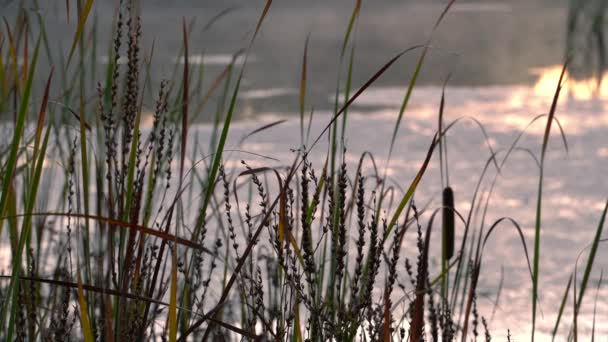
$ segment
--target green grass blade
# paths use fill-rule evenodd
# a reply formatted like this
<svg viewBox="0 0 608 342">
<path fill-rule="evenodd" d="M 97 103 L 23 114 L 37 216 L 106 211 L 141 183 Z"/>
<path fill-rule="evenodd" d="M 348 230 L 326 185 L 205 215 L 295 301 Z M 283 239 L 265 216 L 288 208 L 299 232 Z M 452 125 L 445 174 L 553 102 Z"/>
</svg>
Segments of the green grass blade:
<svg viewBox="0 0 608 342">
<path fill-rule="evenodd" d="M 396 210 L 393 215 L 389 223 L 386 231 L 383 237 L 383 242 L 387 240 L 392 230 L 397 223 L 398 219 L 412 197 L 425 172 L 427 168 L 434 150 L 437 144 L 439 139 L 436 135 L 433 139 L 428 151 L 425 159 L 417 174 L 414 179 L 411 183 L 404 195 L 401 199 Z"/>
<path fill-rule="evenodd" d="M 21 140 L 23 134 L 28 111 L 33 79 L 35 75 L 35 70 L 39 51 L 40 39 L 39 39 L 36 45 L 36 47 L 30 67 L 30 73 L 21 102 L 13 135 L 13 139 L 9 156 L 6 165 L 2 183 L 2 195 L 0 198 L 0 209 L 2 216 L 5 216 L 7 208 L 9 189 L 12 179 L 17 161 L 17 157 Z M 0 222 L 0 235 L 2 231 L 3 222 Z M 4 308 L 3 313 L 0 318 L 2 318 L 1 322 L 4 322 Z"/>
<path fill-rule="evenodd" d="M 54 69 L 52 68 L 48 79 L 45 87 L 44 94 L 39 113 L 35 136 L 34 149 L 33 155 L 32 159 L 35 160 L 37 156 L 40 144 L 43 126 L 45 121 L 47 104 L 48 104 L 49 94 L 51 81 L 53 76 Z"/>
<path fill-rule="evenodd" d="M 302 65 L 300 85 L 300 95 L 299 99 L 300 119 L 301 141 L 301 145 L 304 145 L 304 116 L 306 97 L 307 72 L 308 47 L 310 35 L 308 35 L 305 42 Z"/>
<path fill-rule="evenodd" d="M 344 99 L 345 103 L 349 99 L 352 85 L 353 65 L 354 63 L 355 49 L 355 44 L 353 43 L 351 50 L 348 67 L 347 74 L 347 79 L 345 85 Z M 347 123 L 348 110 L 346 109 L 343 114 L 342 118 L 341 139 L 342 145 L 344 145 L 345 141 L 346 121 Z M 343 149 L 346 146 L 342 146 Z"/>
<path fill-rule="evenodd" d="M 67 66 L 69 66 L 81 36 L 82 36 L 87 19 L 93 4 L 94 0 L 88 0 L 84 7 L 82 13 L 80 14 L 80 18 L 78 24 L 77 29 L 74 36 L 70 50 L 69 56 L 68 57 Z"/>
<path fill-rule="evenodd" d="M 559 97 L 563 84 L 563 78 L 565 74 L 567 66 L 566 62 L 563 67 L 553 99 L 546 126 L 541 149 L 541 163 L 539 179 L 536 210 L 535 231 L 534 247 L 533 272 L 532 307 L 532 324 L 531 341 L 533 342 L 535 338 L 536 318 L 538 291 L 538 284 L 540 269 L 540 245 L 541 225 L 542 203 L 543 176 L 545 155 L 548 143 L 549 136 Z"/>
<path fill-rule="evenodd" d="M 591 342 L 595 341 L 596 321 L 597 305 L 599 293 L 602 284 L 603 278 L 603 270 L 602 270 L 596 291 L 596 294 L 594 303 L 593 316 Z"/>
<path fill-rule="evenodd" d="M 172 251 L 171 283 L 170 288 L 170 303 L 168 316 L 169 322 L 169 342 L 175 342 L 177 339 L 177 271 L 177 261 L 176 246 L 173 246 Z"/>
<path fill-rule="evenodd" d="M 356 0 L 356 3 L 350 18 L 346 33 L 345 34 L 343 41 L 343 42 L 341 49 L 340 58 L 341 60 L 344 56 L 349 39 L 353 29 L 360 10 L 362 4 L 362 0 Z"/>
<path fill-rule="evenodd" d="M 589 279 L 594 263 L 601 237 L 604 225 L 605 220 L 608 210 L 608 200 L 606 203 L 592 243 L 591 248 L 581 283 L 578 296 L 576 311 L 578 313 L 586 290 Z"/>
<path fill-rule="evenodd" d="M 455 1 L 456 0 L 451 0 L 445 7 L 442 13 L 439 17 L 434 26 L 430 36 L 427 41 L 421 54 L 419 58 L 413 75 L 410 81 L 405 95 L 401 105 L 395 126 L 393 132 L 389 149 L 388 160 L 391 158 L 395 143 L 396 139 L 405 110 L 406 110 L 414 88 L 416 84 L 425 59 L 429 49 L 433 36 L 433 34 L 441 22 L 448 11 Z"/>
<path fill-rule="evenodd" d="M 80 269 L 78 267 L 77 275 L 78 289 L 77 294 L 78 292 L 78 300 L 80 308 L 81 321 L 81 325 L 83 334 L 83 338 L 85 342 L 94 342 L 95 340 L 93 334 L 89 317 L 89 313 L 87 302 L 84 293 L 81 276 Z"/>
<path fill-rule="evenodd" d="M 571 275 L 568 281 L 564 295 L 563 295 L 555 325 L 552 332 L 552 341 L 554 341 L 557 334 L 557 333 L 561 319 L 562 316 L 567 302 L 567 300 L 570 290 L 571 284 L 572 286 L 573 275 Z"/>
<path fill-rule="evenodd" d="M 50 134 L 50 128 L 48 128 L 45 134 L 45 136 L 37 162 L 34 177 L 28 194 L 26 208 L 26 214 L 22 223 L 22 228 L 17 249 L 13 257 L 12 274 L 7 296 L 12 300 L 6 300 L 3 305 L 2 316 L 4 323 L 4 318 L 6 307 L 10 303 L 12 304 L 7 337 L 7 340 L 12 340 L 12 336 L 19 304 L 19 295 L 20 277 L 22 256 L 26 243 L 29 239 L 31 229 L 32 213 L 34 208 L 44 162 L 44 160 Z"/>
<path fill-rule="evenodd" d="M 185 17 L 183 20 L 183 31 L 184 53 L 183 85 L 182 94 L 182 117 L 181 148 L 179 188 L 181 188 L 183 180 L 183 175 L 188 133 L 188 112 L 189 90 L 189 60 L 188 36 Z"/>
</svg>

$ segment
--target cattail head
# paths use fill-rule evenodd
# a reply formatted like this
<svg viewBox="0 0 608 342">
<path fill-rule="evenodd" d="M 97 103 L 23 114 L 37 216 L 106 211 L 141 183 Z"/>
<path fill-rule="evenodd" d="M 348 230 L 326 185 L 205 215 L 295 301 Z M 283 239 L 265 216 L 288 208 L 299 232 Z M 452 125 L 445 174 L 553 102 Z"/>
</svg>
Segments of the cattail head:
<svg viewBox="0 0 608 342">
<path fill-rule="evenodd" d="M 455 229 L 454 197 L 453 190 L 448 185 L 443 191 L 443 230 L 445 245 L 444 247 L 446 252 L 446 259 L 449 260 L 453 257 L 454 251 Z"/>
</svg>

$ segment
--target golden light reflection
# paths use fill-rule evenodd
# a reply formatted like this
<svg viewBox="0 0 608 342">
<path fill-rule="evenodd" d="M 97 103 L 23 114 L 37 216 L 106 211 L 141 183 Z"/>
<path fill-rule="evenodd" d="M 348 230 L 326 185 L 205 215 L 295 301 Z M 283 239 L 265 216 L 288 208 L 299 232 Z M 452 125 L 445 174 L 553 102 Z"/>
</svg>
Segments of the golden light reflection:
<svg viewBox="0 0 608 342">
<path fill-rule="evenodd" d="M 603 148 L 599 148 L 596 152 L 596 155 L 600 157 L 608 157 L 608 148 L 606 147 L 601 147 Z"/>
<path fill-rule="evenodd" d="M 567 104 L 558 110 L 557 116 L 563 128 L 569 133 L 580 133 L 590 128 L 596 128 L 602 126 L 608 126 L 608 115 L 604 114 L 603 108 L 608 100 L 608 72 L 601 79 L 597 78 L 577 79 L 566 73 L 564 82 L 560 97 L 560 104 Z M 508 112 L 500 116 L 496 123 L 500 125 L 505 125 L 511 128 L 522 129 L 530 122 L 530 113 L 547 113 L 555 93 L 562 69 L 561 65 L 532 69 L 530 73 L 538 77 L 531 87 L 521 86 L 513 86 L 508 96 L 504 98 Z M 542 134 L 545 127 L 541 124 L 531 126 L 527 131 L 531 133 Z"/>
<path fill-rule="evenodd" d="M 594 98 L 604 98 L 608 97 L 608 82 L 606 81 L 599 83 L 601 78 L 574 79 L 566 72 L 566 81 L 562 90 L 563 94 L 568 96 L 577 100 L 590 100 Z M 553 97 L 556 89 L 556 84 L 561 74 L 562 66 L 557 65 L 544 68 L 535 69 L 533 73 L 539 76 L 533 88 L 535 95 L 546 97 Z M 608 73 L 605 73 L 601 79 L 606 80 Z"/>
</svg>

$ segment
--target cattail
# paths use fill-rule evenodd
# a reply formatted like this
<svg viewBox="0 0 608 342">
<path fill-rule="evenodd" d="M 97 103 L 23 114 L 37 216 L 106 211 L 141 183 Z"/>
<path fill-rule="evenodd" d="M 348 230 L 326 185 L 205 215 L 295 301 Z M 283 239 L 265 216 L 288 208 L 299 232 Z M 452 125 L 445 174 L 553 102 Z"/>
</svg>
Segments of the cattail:
<svg viewBox="0 0 608 342">
<path fill-rule="evenodd" d="M 454 197 L 452 188 L 448 186 L 443 191 L 443 231 L 445 242 L 446 259 L 449 260 L 453 257 L 454 251 L 455 229 Z"/>
</svg>

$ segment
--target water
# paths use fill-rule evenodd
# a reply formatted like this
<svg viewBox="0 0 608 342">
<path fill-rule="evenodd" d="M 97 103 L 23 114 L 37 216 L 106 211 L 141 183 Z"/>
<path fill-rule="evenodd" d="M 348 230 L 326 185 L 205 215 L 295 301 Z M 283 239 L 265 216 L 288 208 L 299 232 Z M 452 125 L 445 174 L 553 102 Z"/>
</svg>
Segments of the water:
<svg viewBox="0 0 608 342">
<path fill-rule="evenodd" d="M 419 168 L 435 130 L 442 83 L 451 72 L 450 84 L 446 91 L 446 122 L 464 116 L 473 116 L 483 124 L 495 150 L 505 149 L 533 117 L 549 110 L 564 54 L 566 1 L 468 1 L 456 4 L 436 34 L 432 49 L 402 124 L 388 172 L 390 183 L 407 186 Z M 291 1 L 275 1 L 252 52 L 237 109 L 238 122 L 233 125 L 227 148 L 234 149 L 242 136 L 256 128 L 279 119 L 286 122 L 248 140 L 242 149 L 280 159 L 276 162 L 232 152 L 227 160 L 235 166 L 240 159 L 246 159 L 253 165 L 290 165 L 300 137 L 297 99 L 304 40 L 310 33 L 309 68 L 309 108 L 316 108 L 311 134 L 314 138 L 329 120 L 337 74 L 338 54 L 353 1 Z M 554 324 L 560 300 L 578 255 L 592 240 L 608 191 L 604 175 L 608 173 L 608 142 L 605 138 L 608 126 L 608 88 L 595 92 L 590 82 L 570 80 L 557 109 L 557 115 L 567 135 L 569 152 L 564 152 L 557 126 L 553 127 L 545 170 L 540 278 L 541 314 L 539 320 L 541 340 L 546 339 Z M 263 1 L 175 1 L 168 5 L 163 1 L 146 1 L 142 9 L 144 44 L 148 48 L 155 42 L 153 79 L 170 77 L 181 45 L 181 19 L 196 19 L 196 25 L 190 37 L 191 61 L 204 63 L 210 75 L 217 74 L 230 60 L 231 54 L 246 45 Z M 443 1 L 383 1 L 366 1 L 356 33 L 357 46 L 353 84 L 358 87 L 392 56 L 403 49 L 425 41 L 435 20 L 445 5 Z M 502 294 L 490 325 L 495 337 L 503 340 L 509 327 L 516 340 L 527 340 L 531 326 L 531 284 L 519 237 L 512 228 L 504 226 L 489 240 L 484 257 L 479 299 L 480 313 L 490 319 L 497 290 L 502 278 Z M 347 141 L 347 161 L 355 163 L 364 151 L 372 151 L 383 171 L 396 116 L 418 53 L 403 58 L 355 103 L 349 113 Z M 534 160 L 524 151 L 517 151 L 503 171 L 489 209 L 486 226 L 502 216 L 513 217 L 521 225 L 530 252 L 533 242 L 538 170 Z M 464 214 L 468 213 L 472 192 L 489 153 L 479 128 L 469 120 L 449 133 L 450 180 L 456 196 L 456 208 Z M 608 267 L 608 253 L 600 247 L 583 308 L 580 330 L 584 335 L 589 333 L 595 292 L 601 269 Z M 59 1 L 42 11 L 57 40 L 67 49 L 73 26 L 66 21 Z M 441 188 L 437 158 L 434 158 L 416 196 L 416 202 L 423 203 L 432 199 L 436 207 Z M 538 157 L 545 121 L 540 120 L 530 127 L 520 144 Z M 94 12 L 99 18 L 101 41 L 107 36 L 112 1 L 97 2 Z M 598 322 L 605 321 L 608 314 L 607 291 L 601 290 L 598 306 Z M 229 6 L 240 6 L 203 32 L 204 23 Z M 199 122 L 190 133 L 206 141 L 212 127 Z M 314 165 L 320 168 L 327 147 L 321 144 L 312 155 Z M 598 323 L 597 331 L 606 336 L 608 326 Z M 404 253 L 413 253 L 414 244 L 405 245 Z M 562 333 L 570 326 L 566 312 Z"/>
<path fill-rule="evenodd" d="M 451 73 L 451 85 L 479 86 L 529 83 L 533 81 L 528 71 L 532 68 L 563 63 L 565 48 L 567 1 L 525 1 L 511 0 L 507 1 L 469 1 L 456 3 L 435 34 L 433 45 L 420 78 L 420 84 L 439 85 Z M 332 105 L 326 96 L 335 89 L 339 52 L 354 2 L 350 0 L 306 1 L 287 0 L 274 2 L 254 46 L 243 84 L 244 90 L 284 89 L 289 90 L 254 99 L 248 99 L 247 104 L 251 110 L 241 116 L 267 111 L 296 112 L 298 104 L 294 89 L 299 87 L 300 70 L 305 38 L 310 34 L 309 63 L 310 104 L 319 109 L 330 109 Z M 141 11 L 143 30 L 143 53 L 149 54 L 153 41 L 155 45 L 151 78 L 157 83 L 163 78 L 173 78 L 173 66 L 182 45 L 182 19 L 196 22 L 189 38 L 192 61 L 204 61 L 207 75 L 217 74 L 230 60 L 230 56 L 246 46 L 265 1 L 259 0 L 198 1 L 182 0 L 169 3 L 162 1 L 145 1 Z M 354 33 L 357 43 L 353 84 L 361 84 L 395 54 L 409 47 L 425 42 L 435 21 L 445 6 L 445 1 L 418 1 L 377 0 L 363 2 L 360 20 Z M 69 50 L 74 30 L 76 9 L 72 9 L 70 23 L 66 18 L 64 1 L 43 2 L 37 12 L 44 18 L 57 63 L 59 52 Z M 95 1 L 91 17 L 98 25 L 98 41 L 109 42 L 115 0 Z M 403 57 L 396 67 L 379 80 L 379 84 L 387 86 L 403 86 L 409 82 L 418 53 L 411 53 Z M 103 43 L 98 47 L 99 65 L 107 61 Z M 4 11 L 10 19 L 17 1 L 11 1 Z M 223 11 L 233 9 L 208 27 L 209 22 Z M 206 80 L 210 83 L 214 77 L 208 76 Z"/>
</svg>

